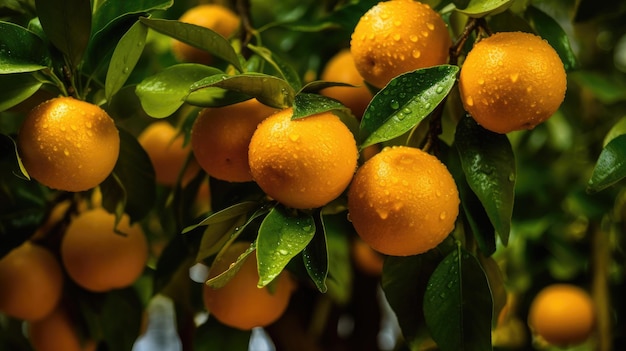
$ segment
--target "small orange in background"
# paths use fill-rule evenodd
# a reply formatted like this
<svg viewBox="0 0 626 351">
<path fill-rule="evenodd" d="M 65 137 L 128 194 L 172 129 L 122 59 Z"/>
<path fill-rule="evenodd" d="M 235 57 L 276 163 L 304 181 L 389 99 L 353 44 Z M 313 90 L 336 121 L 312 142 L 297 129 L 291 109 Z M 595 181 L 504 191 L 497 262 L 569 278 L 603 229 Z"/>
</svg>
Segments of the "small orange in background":
<svg viewBox="0 0 626 351">
<path fill-rule="evenodd" d="M 374 250 L 362 240 L 358 238 L 355 238 L 352 243 L 352 255 L 356 268 L 366 274 L 373 276 L 379 276 L 383 273 L 384 256 Z"/>
<path fill-rule="evenodd" d="M 85 340 L 79 333 L 78 328 L 78 324 L 72 320 L 68 312 L 62 306 L 58 306 L 51 314 L 40 320 L 30 323 L 28 333 L 29 338 L 35 351 L 95 351 L 98 345 L 92 340 Z"/>
</svg>

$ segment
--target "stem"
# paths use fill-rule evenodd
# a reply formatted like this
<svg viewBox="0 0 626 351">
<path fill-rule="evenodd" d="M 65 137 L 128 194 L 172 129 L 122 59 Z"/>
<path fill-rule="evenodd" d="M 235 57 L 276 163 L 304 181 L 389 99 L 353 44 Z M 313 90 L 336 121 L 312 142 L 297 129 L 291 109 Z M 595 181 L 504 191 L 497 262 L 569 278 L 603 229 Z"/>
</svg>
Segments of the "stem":
<svg viewBox="0 0 626 351">
<path fill-rule="evenodd" d="M 247 46 L 253 38 L 255 30 L 253 26 L 252 26 L 250 10 L 250 0 L 236 0 L 236 8 L 239 15 L 241 19 L 243 30 L 241 34 L 242 45 L 241 46 L 241 53 L 246 59 L 251 53 Z"/>
</svg>

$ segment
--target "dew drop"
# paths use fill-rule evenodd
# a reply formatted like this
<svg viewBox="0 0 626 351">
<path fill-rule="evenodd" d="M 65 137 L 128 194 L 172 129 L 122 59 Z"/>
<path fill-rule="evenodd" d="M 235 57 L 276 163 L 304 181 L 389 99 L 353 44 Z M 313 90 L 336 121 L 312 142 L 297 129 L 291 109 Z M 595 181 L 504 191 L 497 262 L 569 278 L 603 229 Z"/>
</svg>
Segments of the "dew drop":
<svg viewBox="0 0 626 351">
<path fill-rule="evenodd" d="M 428 29 L 432 31 L 433 29 L 434 31 L 435 27 L 433 23 L 427 23 L 426 25 Z"/>
<path fill-rule="evenodd" d="M 399 27 L 402 25 L 401 21 L 396 20 L 395 22 L 394 20 L 394 26 Z"/>
<path fill-rule="evenodd" d="M 411 52 L 412 57 L 416 59 L 420 57 L 421 55 L 421 51 L 419 50 L 412 50 L 412 54 Z"/>
<path fill-rule="evenodd" d="M 125 67 L 122 69 L 122 73 L 124 74 L 128 74 L 129 70 L 130 71 L 129 67 Z"/>
<path fill-rule="evenodd" d="M 391 108 L 394 109 L 398 109 L 400 106 L 399 102 L 395 100 L 391 100 L 390 105 Z"/>
<path fill-rule="evenodd" d="M 300 136 L 299 134 L 290 134 L 289 136 L 290 140 L 294 142 L 298 140 Z"/>
<path fill-rule="evenodd" d="M 442 211 L 444 212 L 441 212 L 439 216 L 440 220 L 445 220 L 447 216 L 447 215 L 446 211 Z"/>
<path fill-rule="evenodd" d="M 467 96 L 466 101 L 467 105 L 469 106 L 473 106 L 474 104 L 473 98 L 471 96 Z"/>
<path fill-rule="evenodd" d="M 69 150 L 65 149 L 64 148 L 64 152 L 65 156 L 69 156 L 70 154 Z"/>
<path fill-rule="evenodd" d="M 515 175 L 514 173 L 510 173 L 508 177 L 508 180 L 512 182 L 515 180 Z"/>
<path fill-rule="evenodd" d="M 437 86 L 435 90 L 437 94 L 438 92 L 439 94 L 443 92 L 444 90 L 445 89 L 441 86 Z"/>
<path fill-rule="evenodd" d="M 409 38 L 411 42 L 415 42 L 414 43 L 418 41 L 418 36 L 413 34 L 414 35 L 410 35 Z"/>
<path fill-rule="evenodd" d="M 514 73 L 510 75 L 510 78 L 513 83 L 515 83 L 518 79 L 519 77 L 519 73 Z"/>
<path fill-rule="evenodd" d="M 279 248 L 278 253 L 281 255 L 285 256 L 289 254 L 289 252 L 285 249 L 280 249 Z"/>
<path fill-rule="evenodd" d="M 376 211 L 380 218 L 384 220 L 388 218 L 388 214 L 389 214 L 387 210 L 381 209 L 376 209 Z"/>
<path fill-rule="evenodd" d="M 399 41 L 401 39 L 401 35 L 397 33 L 395 34 L 394 34 L 392 38 L 396 41 Z"/>
<path fill-rule="evenodd" d="M 409 114 L 413 112 L 412 111 L 411 109 L 407 107 L 408 108 L 405 108 L 401 111 L 405 114 Z"/>
<path fill-rule="evenodd" d="M 477 81 L 479 85 L 483 85 L 485 82 L 486 81 L 482 78 L 481 78 Z"/>
</svg>

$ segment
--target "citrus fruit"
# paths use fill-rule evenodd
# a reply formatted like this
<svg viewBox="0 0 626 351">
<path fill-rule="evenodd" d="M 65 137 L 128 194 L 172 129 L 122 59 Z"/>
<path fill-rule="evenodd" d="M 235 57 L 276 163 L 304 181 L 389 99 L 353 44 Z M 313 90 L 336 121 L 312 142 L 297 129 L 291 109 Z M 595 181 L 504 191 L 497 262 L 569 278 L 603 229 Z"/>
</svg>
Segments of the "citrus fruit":
<svg viewBox="0 0 626 351">
<path fill-rule="evenodd" d="M 426 4 L 411 0 L 393 0 L 379 3 L 368 10 L 359 20 L 351 36 L 350 48 L 357 70 L 366 81 L 376 87 L 381 88 L 387 84 L 392 78 L 406 72 L 447 63 L 451 40 L 445 23 L 439 14 Z"/>
<path fill-rule="evenodd" d="M 142 274 L 148 257 L 148 243 L 141 227 L 136 223 L 131 225 L 128 215 L 123 216 L 115 228 L 115 216 L 102 208 L 96 208 L 80 214 L 71 221 L 62 239 L 60 252 L 63 264 L 67 272 L 74 282 L 88 290 L 98 292 L 102 292 L 129 286 Z"/>
<path fill-rule="evenodd" d="M 48 249 L 30 242 L 25 242 L 0 259 L 0 312 L 16 318 L 30 321 L 40 319 L 52 312 L 59 302 L 63 288 L 63 274 L 61 266 L 56 257 Z"/>
<path fill-rule="evenodd" d="M 175 127 L 166 121 L 158 121 L 152 123 L 145 128 L 138 137 L 139 142 L 148 155 L 154 168 L 155 174 L 156 182 L 163 185 L 170 186 L 175 185 L 180 173 L 185 165 L 185 163 L 191 152 L 191 147 L 188 145 L 184 145 L 184 135 L 178 133 Z M 199 168 L 196 161 L 192 158 L 184 171 L 181 181 L 184 184 L 192 178 L 198 172 Z"/>
<path fill-rule="evenodd" d="M 261 103 L 254 98 L 240 103 L 217 108 L 206 108 L 201 110 L 192 128 L 191 139 L 191 146 L 196 159 L 209 176 L 222 180 L 233 182 L 246 182 L 252 180 L 248 159 L 248 145 L 257 126 L 262 120 L 277 111 Z"/>
<path fill-rule="evenodd" d="M 32 345 L 35 351 L 95 351 L 97 346 L 95 342 L 91 340 L 83 340 L 77 329 L 77 325 L 63 307 L 57 307 L 51 314 L 40 320 L 30 323 L 28 333 Z"/>
<path fill-rule="evenodd" d="M 384 256 L 374 250 L 366 243 L 362 240 L 357 238 L 353 240 L 351 253 L 355 264 L 355 267 L 364 273 L 373 276 L 379 276 L 382 274 L 384 261 Z"/>
<path fill-rule="evenodd" d="M 494 132 L 502 133 L 533 128 L 553 115 L 564 100 L 566 88 L 566 74 L 563 64 L 555 50 L 543 39 L 533 34 L 520 32 L 500 32 L 478 42 L 471 50 L 462 65 L 459 80 L 459 88 L 464 107 L 475 120 L 485 128 Z"/>
<path fill-rule="evenodd" d="M 233 12 L 228 8 L 218 4 L 202 4 L 191 8 L 182 14 L 178 21 L 210 29 L 225 38 L 232 36 L 238 29 L 240 25 L 240 19 L 238 15 Z M 212 60 L 211 54 L 206 51 L 197 48 L 177 40 L 172 41 L 172 52 L 179 62 L 184 62 L 206 64 L 210 64 Z"/>
<path fill-rule="evenodd" d="M 321 90 L 321 94 L 335 99 L 341 102 L 350 109 L 355 116 L 360 119 L 373 96 L 360 74 L 356 68 L 352 55 L 348 49 L 344 49 L 333 56 L 326 64 L 321 74 L 321 79 L 326 81 L 346 83 L 357 87 L 332 87 Z"/>
<path fill-rule="evenodd" d="M 55 189 L 75 192 L 87 190 L 100 184 L 112 171 L 118 159 L 120 143 L 119 133 L 113 120 L 106 112 L 96 105 L 69 97 L 58 97 L 41 103 L 30 112 L 22 123 L 18 136 L 18 148 L 24 167 L 30 176 L 42 184 Z"/>
<path fill-rule="evenodd" d="M 532 331 L 551 344 L 559 346 L 565 346 L 579 344 L 586 340 L 593 331 L 595 320 L 595 309 L 592 299 L 586 291 L 574 285 L 566 284 L 553 284 L 544 288 L 534 297 L 529 310 L 528 323 Z"/>
<path fill-rule="evenodd" d="M 208 285 L 203 286 L 203 298 L 205 306 L 211 315 L 225 325 L 244 330 L 249 330 L 253 328 L 266 326 L 274 322 L 283 314 L 287 307 L 295 284 L 287 273 L 282 273 L 272 282 L 273 286 L 271 293 L 267 286 L 260 289 L 257 285 L 259 278 L 255 254 L 251 254 L 246 259 L 235 276 L 222 287 L 214 289 Z M 228 248 L 226 252 L 215 261 L 210 268 L 209 277 L 214 277 L 228 269 L 232 263 L 236 262 L 237 258 L 250 247 L 250 243 L 242 242 L 235 242 Z"/>
<path fill-rule="evenodd" d="M 249 164 L 253 178 L 265 193 L 288 207 L 304 209 L 321 207 L 338 197 L 348 186 L 354 174 L 357 164 L 358 152 L 355 140 L 351 132 L 339 118 L 330 112 L 321 113 L 298 119 L 292 121 L 293 109 L 289 108 L 272 115 L 259 124 L 251 140 L 249 147 Z"/>
<path fill-rule="evenodd" d="M 348 207 L 350 219 L 358 235 L 374 249 L 384 254 L 396 256 L 405 256 L 423 253 L 435 247 L 444 240 L 454 227 L 460 201 L 456 185 L 449 171 L 436 157 L 416 148 L 401 146 L 387 147 L 364 163 L 358 170 L 348 191 Z"/>
</svg>

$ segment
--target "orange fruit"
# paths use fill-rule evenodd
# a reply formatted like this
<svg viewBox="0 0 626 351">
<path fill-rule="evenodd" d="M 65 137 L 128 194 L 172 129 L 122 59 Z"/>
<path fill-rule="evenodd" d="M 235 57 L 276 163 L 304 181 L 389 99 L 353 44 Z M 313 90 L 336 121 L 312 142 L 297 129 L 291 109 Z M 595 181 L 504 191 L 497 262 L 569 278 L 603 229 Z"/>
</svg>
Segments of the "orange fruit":
<svg viewBox="0 0 626 351">
<path fill-rule="evenodd" d="M 321 113 L 292 121 L 293 109 L 289 108 L 272 115 L 259 124 L 251 140 L 249 147 L 249 164 L 253 178 L 265 193 L 279 202 L 289 207 L 300 209 L 317 208 L 325 205 L 339 196 L 348 186 L 354 174 L 357 164 L 358 152 L 355 140 L 351 132 L 339 118 L 330 112 Z"/>
<path fill-rule="evenodd" d="M 0 312 L 15 318 L 32 321 L 40 319 L 51 313 L 57 305 L 61 297 L 63 288 L 63 274 L 61 266 L 56 257 L 48 249 L 29 242 L 25 242 L 0 259 Z"/>
<path fill-rule="evenodd" d="M 587 292 L 581 288 L 570 284 L 553 284 L 544 288 L 534 297 L 529 310 L 528 323 L 532 331 L 550 343 L 559 346 L 567 346 L 582 343 L 591 335 L 595 322 L 595 310 L 593 301 Z"/>
<path fill-rule="evenodd" d="M 69 97 L 59 97 L 44 102 L 33 109 L 22 123 L 18 136 L 18 150 L 24 166 L 30 176 L 42 184 L 55 189 L 76 192 L 90 189 L 101 183 L 112 171 L 119 157 L 120 140 L 118 131 L 113 120 L 106 112 L 96 105 Z"/>
<path fill-rule="evenodd" d="M 28 334 L 32 345 L 35 351 L 95 351 L 98 345 L 92 340 L 85 340 L 80 336 L 76 325 L 64 308 L 59 307 L 43 319 L 30 323 Z"/>
<path fill-rule="evenodd" d="M 96 208 L 82 213 L 71 221 L 61 241 L 61 247 L 60 251 L 63 264 L 67 272 L 74 282 L 88 290 L 96 292 L 102 292 L 129 286 L 142 274 L 148 257 L 148 243 L 141 227 L 136 223 L 131 225 L 128 215 L 124 215 L 115 228 L 115 216 L 102 208 Z"/>
<path fill-rule="evenodd" d="M 383 273 L 384 256 L 374 250 L 366 243 L 360 239 L 355 239 L 352 243 L 352 255 L 355 265 L 355 267 L 364 273 L 373 276 L 379 276 Z"/>
<path fill-rule="evenodd" d="M 201 110 L 192 128 L 191 137 L 191 146 L 196 159 L 209 176 L 222 180 L 233 182 L 243 182 L 252 181 L 248 159 L 248 145 L 257 126 L 262 120 L 277 111 L 261 103 L 254 98 L 240 103 L 218 108 L 206 108 Z"/>
<path fill-rule="evenodd" d="M 249 330 L 253 328 L 266 326 L 274 322 L 283 314 L 287 307 L 294 288 L 294 283 L 289 275 L 283 272 L 273 281 L 272 292 L 267 287 L 259 288 L 257 284 L 259 280 L 256 258 L 254 254 L 248 256 L 236 274 L 225 286 L 215 289 L 207 285 L 203 286 L 203 301 L 209 313 L 222 323 L 232 327 L 244 330 Z M 213 263 L 210 269 L 209 278 L 214 277 L 228 269 L 232 263 L 236 262 L 237 258 L 249 248 L 250 244 L 245 242 L 235 242 L 228 248 L 226 252 Z"/>
<path fill-rule="evenodd" d="M 165 121 L 158 121 L 152 123 L 145 128 L 138 137 L 139 142 L 148 155 L 154 168 L 156 181 L 159 184 L 170 186 L 175 185 L 188 157 L 192 148 L 188 145 L 184 145 L 184 135 L 178 133 L 176 129 L 169 123 Z M 189 163 L 181 180 L 183 184 L 190 180 L 198 172 L 199 167 L 193 158 Z"/>
<path fill-rule="evenodd" d="M 240 19 L 238 15 L 226 7 L 218 4 L 202 4 L 191 8 L 181 15 L 178 21 L 182 22 L 192 24 L 212 30 L 225 38 L 232 36 L 238 29 L 240 25 Z M 206 51 L 197 48 L 177 40 L 172 41 L 172 51 L 177 60 L 183 62 L 206 64 L 210 64 L 212 60 L 211 54 Z"/>
<path fill-rule="evenodd" d="M 443 241 L 454 228 L 460 202 L 456 185 L 449 171 L 436 157 L 416 148 L 401 146 L 387 147 L 364 163 L 358 170 L 348 191 L 348 207 L 350 219 L 358 235 L 374 249 L 384 254 L 396 256 L 404 256 L 420 254 L 433 248 Z"/>
<path fill-rule="evenodd" d="M 391 79 L 403 73 L 419 69 L 447 63 L 451 40 L 445 23 L 439 14 L 426 4 L 411 0 L 391 0 L 393 1 L 380 2 L 367 11 L 360 19 L 351 36 L 350 48 L 357 69 L 366 81 L 376 87 L 381 88 L 387 84 Z"/>
<path fill-rule="evenodd" d="M 327 81 L 346 83 L 357 87 L 332 87 L 324 89 L 320 92 L 321 94 L 335 99 L 341 102 L 352 111 L 353 114 L 359 119 L 361 118 L 373 96 L 360 74 L 356 68 L 352 55 L 348 49 L 344 49 L 333 56 L 326 64 L 321 74 L 321 79 Z"/>
<path fill-rule="evenodd" d="M 534 34 L 519 32 L 501 32 L 479 41 L 471 50 L 462 64 L 459 81 L 459 88 L 464 107 L 475 120 L 485 128 L 494 132 L 501 133 L 533 128 L 553 115 L 564 100 L 566 88 L 566 74 L 563 64 L 555 50 L 544 40 Z"/>
</svg>

